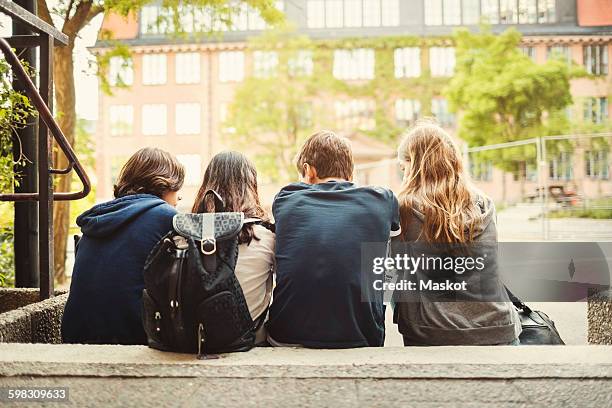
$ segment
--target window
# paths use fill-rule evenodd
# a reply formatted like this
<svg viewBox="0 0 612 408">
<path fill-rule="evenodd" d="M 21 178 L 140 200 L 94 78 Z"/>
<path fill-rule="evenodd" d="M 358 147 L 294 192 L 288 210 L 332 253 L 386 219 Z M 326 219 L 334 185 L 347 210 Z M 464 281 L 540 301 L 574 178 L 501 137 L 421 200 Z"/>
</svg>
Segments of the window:
<svg viewBox="0 0 612 408">
<path fill-rule="evenodd" d="M 588 45 L 583 47 L 583 59 L 585 68 L 588 73 L 595 75 L 607 75 L 608 71 L 608 45 Z"/>
<path fill-rule="evenodd" d="M 555 0 L 538 0 L 538 23 L 553 23 L 556 21 Z"/>
<path fill-rule="evenodd" d="M 400 11 L 399 0 L 382 0 L 382 26 L 399 26 L 400 20 L 399 22 Z"/>
<path fill-rule="evenodd" d="M 308 76 L 312 75 L 314 67 L 313 62 L 312 56 L 312 52 L 307 50 L 301 50 L 296 52 L 296 56 L 288 59 L 288 71 L 291 76 Z"/>
<path fill-rule="evenodd" d="M 356 130 L 372 130 L 376 124 L 374 116 L 375 104 L 373 101 L 361 99 L 353 99 L 355 100 L 337 101 L 335 104 L 335 109 L 337 124 L 339 128 L 349 132 Z"/>
<path fill-rule="evenodd" d="M 431 47 L 430 50 L 430 68 L 432 76 L 436 77 L 447 76 L 452 76 L 453 74 L 455 63 L 455 52 L 454 48 L 450 47 Z"/>
<path fill-rule="evenodd" d="M 142 34 L 157 34 L 161 33 L 159 21 L 160 8 L 156 5 L 149 5 L 142 8 L 141 12 L 140 25 L 140 30 Z"/>
<path fill-rule="evenodd" d="M 363 19 L 362 0 L 344 0 L 344 9 L 345 27 L 361 27 L 363 24 Z"/>
<path fill-rule="evenodd" d="M 275 71 L 278 64 L 278 53 L 271 51 L 256 51 L 253 53 L 254 65 L 253 72 L 255 77 L 262 78 L 270 77 L 274 75 Z"/>
<path fill-rule="evenodd" d="M 142 58 L 142 81 L 144 85 L 158 85 L 166 83 L 167 69 L 167 60 L 165 54 L 145 54 Z"/>
<path fill-rule="evenodd" d="M 547 47 L 547 59 L 555 58 L 559 58 L 565 60 L 569 65 L 571 62 L 571 58 L 570 47 L 563 45 L 556 45 Z"/>
<path fill-rule="evenodd" d="M 109 107 L 110 136 L 119 136 L 132 135 L 133 131 L 133 106 L 129 105 L 115 105 Z"/>
<path fill-rule="evenodd" d="M 500 0 L 500 24 L 516 24 L 518 20 L 517 9 L 517 0 Z"/>
<path fill-rule="evenodd" d="M 399 48 L 394 51 L 394 58 L 395 76 L 396 78 L 415 77 L 419 77 L 421 74 L 421 69 L 420 48 L 416 47 L 410 47 L 406 48 Z"/>
<path fill-rule="evenodd" d="M 310 28 L 321 28 L 325 27 L 325 4 L 324 0 L 307 0 L 307 26 Z"/>
<path fill-rule="evenodd" d="M 241 51 L 226 51 L 219 53 L 219 80 L 222 82 L 241 82 L 244 78 L 244 53 Z"/>
<path fill-rule="evenodd" d="M 175 156 L 179 162 L 185 167 L 185 177 L 184 184 L 187 186 L 198 186 L 201 182 L 201 173 L 202 169 L 201 156 L 196 154 L 179 154 Z"/>
<path fill-rule="evenodd" d="M 175 56 L 175 82 L 178 84 L 195 84 L 200 82 L 200 53 L 177 53 Z"/>
<path fill-rule="evenodd" d="M 481 0 L 481 7 L 482 11 L 481 13 L 484 18 L 488 23 L 493 24 L 499 24 L 499 0 Z"/>
<path fill-rule="evenodd" d="M 461 25 L 461 0 L 444 0 L 443 7 L 443 15 L 444 25 Z"/>
<path fill-rule="evenodd" d="M 201 126 L 201 107 L 199 103 L 178 103 L 175 107 L 175 131 L 177 135 L 195 135 L 200 134 Z"/>
<path fill-rule="evenodd" d="M 442 25 L 442 0 L 425 0 L 424 6 L 425 10 L 425 25 Z"/>
<path fill-rule="evenodd" d="M 119 56 L 115 56 L 110 58 L 109 63 L 109 73 L 108 80 L 111 86 L 128 85 L 133 85 L 133 67 L 132 60 L 128 58 L 128 59 Z"/>
<path fill-rule="evenodd" d="M 334 53 L 333 74 L 335 78 L 345 80 L 370 79 L 374 79 L 375 57 L 375 52 L 371 49 L 355 49 L 353 50 L 336 50 Z"/>
<path fill-rule="evenodd" d="M 110 164 L 110 171 L 111 185 L 115 185 L 117 182 L 119 174 L 122 168 L 129 158 L 125 156 L 115 156 L 111 157 Z"/>
<path fill-rule="evenodd" d="M 364 27 L 376 27 L 381 25 L 381 0 L 363 0 L 363 5 Z"/>
<path fill-rule="evenodd" d="M 441 126 L 445 127 L 449 127 L 454 125 L 455 121 L 454 115 L 449 111 L 448 103 L 446 99 L 441 98 L 439 99 L 432 99 L 431 104 L 431 109 L 432 113 Z"/>
<path fill-rule="evenodd" d="M 609 172 L 608 151 L 604 150 L 599 150 L 595 151 L 589 151 L 585 152 L 585 173 L 587 177 L 599 179 L 603 179 L 607 180 L 609 177 Z"/>
<path fill-rule="evenodd" d="M 163 104 L 147 104 L 142 106 L 142 134 L 147 136 L 158 135 L 163 135 L 167 134 L 167 107 Z"/>
<path fill-rule="evenodd" d="M 591 97 L 585 99 L 584 106 L 584 120 L 587 121 L 598 124 L 602 123 L 606 121 L 608 117 L 608 101 L 606 97 Z"/>
<path fill-rule="evenodd" d="M 463 0 L 462 5 L 462 10 L 463 24 L 468 25 L 477 25 L 480 21 L 480 0 Z"/>
<path fill-rule="evenodd" d="M 549 161 L 549 177 L 554 180 L 573 180 L 572 152 L 561 152 Z"/>
<path fill-rule="evenodd" d="M 473 181 L 479 181 L 483 182 L 492 180 L 493 172 L 493 162 L 490 160 L 486 160 L 482 161 L 470 161 L 469 165 L 470 167 L 470 174 Z"/>
<path fill-rule="evenodd" d="M 518 24 L 533 24 L 537 23 L 537 0 L 518 0 Z"/>
<path fill-rule="evenodd" d="M 536 51 L 535 47 L 531 46 L 523 46 L 519 47 L 520 51 L 526 56 L 533 60 L 534 62 L 536 59 Z"/>
<path fill-rule="evenodd" d="M 420 101 L 415 99 L 398 99 L 395 103 L 395 117 L 397 122 L 403 126 L 407 126 L 414 122 L 420 116 L 421 106 Z"/>
<path fill-rule="evenodd" d="M 342 27 L 344 18 L 343 15 L 343 0 L 325 0 L 325 21 L 327 27 Z"/>
</svg>

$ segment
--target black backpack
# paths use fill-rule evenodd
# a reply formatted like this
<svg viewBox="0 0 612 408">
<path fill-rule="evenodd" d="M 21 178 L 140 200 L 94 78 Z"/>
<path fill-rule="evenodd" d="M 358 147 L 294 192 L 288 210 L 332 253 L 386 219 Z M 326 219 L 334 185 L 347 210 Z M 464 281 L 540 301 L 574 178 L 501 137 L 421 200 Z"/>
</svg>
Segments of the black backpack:
<svg viewBox="0 0 612 408">
<path fill-rule="evenodd" d="M 255 333 L 261 324 L 255 324 L 250 315 L 242 289 L 234 273 L 238 255 L 238 235 L 245 223 L 261 223 L 259 219 L 245 219 L 242 212 L 223 212 L 223 201 L 216 192 L 210 190 L 205 197 L 214 196 L 216 213 L 178 214 L 173 217 L 173 229 L 158 242 L 151 252 L 145 264 L 144 273 L 145 288 L 143 292 L 143 324 L 150 347 L 160 350 L 198 354 L 198 358 L 210 358 L 207 354 L 247 351 L 254 347 Z"/>
</svg>

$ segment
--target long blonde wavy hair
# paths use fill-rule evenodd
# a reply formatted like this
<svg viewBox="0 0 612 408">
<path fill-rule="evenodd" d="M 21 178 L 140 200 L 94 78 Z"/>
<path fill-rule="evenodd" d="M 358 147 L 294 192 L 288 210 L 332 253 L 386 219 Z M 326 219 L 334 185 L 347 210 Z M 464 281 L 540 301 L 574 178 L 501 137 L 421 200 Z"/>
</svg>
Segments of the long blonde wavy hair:
<svg viewBox="0 0 612 408">
<path fill-rule="evenodd" d="M 406 167 L 399 199 L 401 220 L 404 237 L 410 227 L 410 220 L 414 217 L 413 210 L 421 212 L 424 216 L 424 223 L 421 235 L 427 242 L 446 243 L 463 243 L 472 241 L 479 221 L 480 210 L 475 204 L 474 189 L 470 184 L 465 174 L 459 151 L 448 134 L 432 120 L 421 120 L 406 134 L 398 149 L 398 158 L 401 164 Z"/>
</svg>

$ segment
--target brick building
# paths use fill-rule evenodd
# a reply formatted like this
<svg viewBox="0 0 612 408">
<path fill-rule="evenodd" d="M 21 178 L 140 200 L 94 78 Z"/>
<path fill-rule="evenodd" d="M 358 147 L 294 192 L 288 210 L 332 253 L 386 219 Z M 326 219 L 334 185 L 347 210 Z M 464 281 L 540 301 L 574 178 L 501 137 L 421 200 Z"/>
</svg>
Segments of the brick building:
<svg viewBox="0 0 612 408">
<path fill-rule="evenodd" d="M 255 70 L 272 62 L 270 53 L 253 53 L 248 50 L 246 41 L 266 28 L 260 17 L 245 6 L 234 18 L 233 27 L 227 28 L 206 13 L 185 13 L 184 27 L 205 24 L 222 31 L 222 37 L 199 37 L 193 40 L 179 40 L 166 34 L 166 26 L 159 24 L 160 6 L 154 2 L 126 19 L 111 15 L 105 16 L 101 32 L 111 31 L 114 38 L 130 47 L 133 56 L 129 65 L 119 58 L 111 59 L 108 72 L 111 85 L 121 81 L 129 85 L 129 89 L 114 88 L 111 96 L 101 93 L 96 139 L 98 199 L 111 198 L 113 181 L 126 158 L 138 148 L 148 145 L 158 146 L 175 153 L 188 169 L 184 195 L 187 202 L 191 202 L 208 159 L 215 153 L 227 147 L 221 128 L 236 87 Z M 612 88 L 609 60 L 612 49 L 612 2 L 608 0 L 288 0 L 277 3 L 301 32 L 316 40 L 320 39 L 411 35 L 425 38 L 450 34 L 458 26 L 476 27 L 484 17 L 498 33 L 513 25 L 524 35 L 522 50 L 537 62 L 543 62 L 552 55 L 561 53 L 587 69 L 594 77 L 573 80 L 571 87 L 575 103 L 568 111 L 574 118 L 599 123 L 606 121 L 612 111 L 608 101 Z M 588 180 L 579 188 L 587 194 L 612 195 L 609 179 L 609 152 L 578 151 L 574 155 L 550 158 L 550 178 L 570 183 L 576 176 Z M 359 182 L 385 184 L 397 188 L 399 180 L 393 149 L 362 136 L 352 136 L 359 170 L 355 176 Z M 395 77 L 418 77 L 427 69 L 432 76 L 451 76 L 454 64 L 454 51 L 451 47 L 400 48 L 394 53 Z M 423 108 L 423 102 L 409 99 L 392 101 L 394 118 L 401 124 L 409 122 L 424 112 L 433 114 L 452 131 L 456 121 L 443 97 L 436 95 Z M 374 72 L 374 52 L 366 49 L 334 53 L 334 76 L 349 81 L 369 80 Z M 357 100 L 328 102 L 339 121 L 365 115 L 368 123 L 373 120 L 371 104 Z M 499 199 L 499 180 L 504 174 L 492 168 L 479 168 L 474 172 L 479 185 L 493 196 Z M 341 128 L 349 135 L 356 135 L 362 120 L 348 120 L 356 129 Z M 104 52 L 108 45 L 101 35 L 93 51 Z M 264 200 L 269 201 L 277 186 L 264 186 Z M 518 200 L 526 187 L 511 189 L 510 199 Z M 525 170 L 526 183 L 534 178 Z"/>
</svg>

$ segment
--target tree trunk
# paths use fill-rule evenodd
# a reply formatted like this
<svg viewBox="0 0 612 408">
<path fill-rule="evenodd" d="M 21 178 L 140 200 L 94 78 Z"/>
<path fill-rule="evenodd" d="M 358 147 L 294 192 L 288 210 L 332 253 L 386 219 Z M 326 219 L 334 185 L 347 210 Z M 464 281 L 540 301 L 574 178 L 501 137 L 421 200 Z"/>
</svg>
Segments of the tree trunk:
<svg viewBox="0 0 612 408">
<path fill-rule="evenodd" d="M 55 90 L 55 116 L 59 126 L 74 149 L 75 141 L 76 113 L 75 86 L 73 71 L 73 58 L 74 38 L 70 38 L 67 46 L 54 48 L 54 58 L 53 71 Z M 53 211 L 54 233 L 54 262 L 55 278 L 58 283 L 63 283 L 66 279 L 66 273 L 65 269 L 67 245 L 69 230 L 69 201 L 55 201 Z M 70 172 L 69 174 L 55 176 L 55 191 L 70 191 L 72 177 Z M 54 145 L 53 160 L 53 167 L 62 169 L 67 167 L 68 161 L 57 145 Z"/>
</svg>

